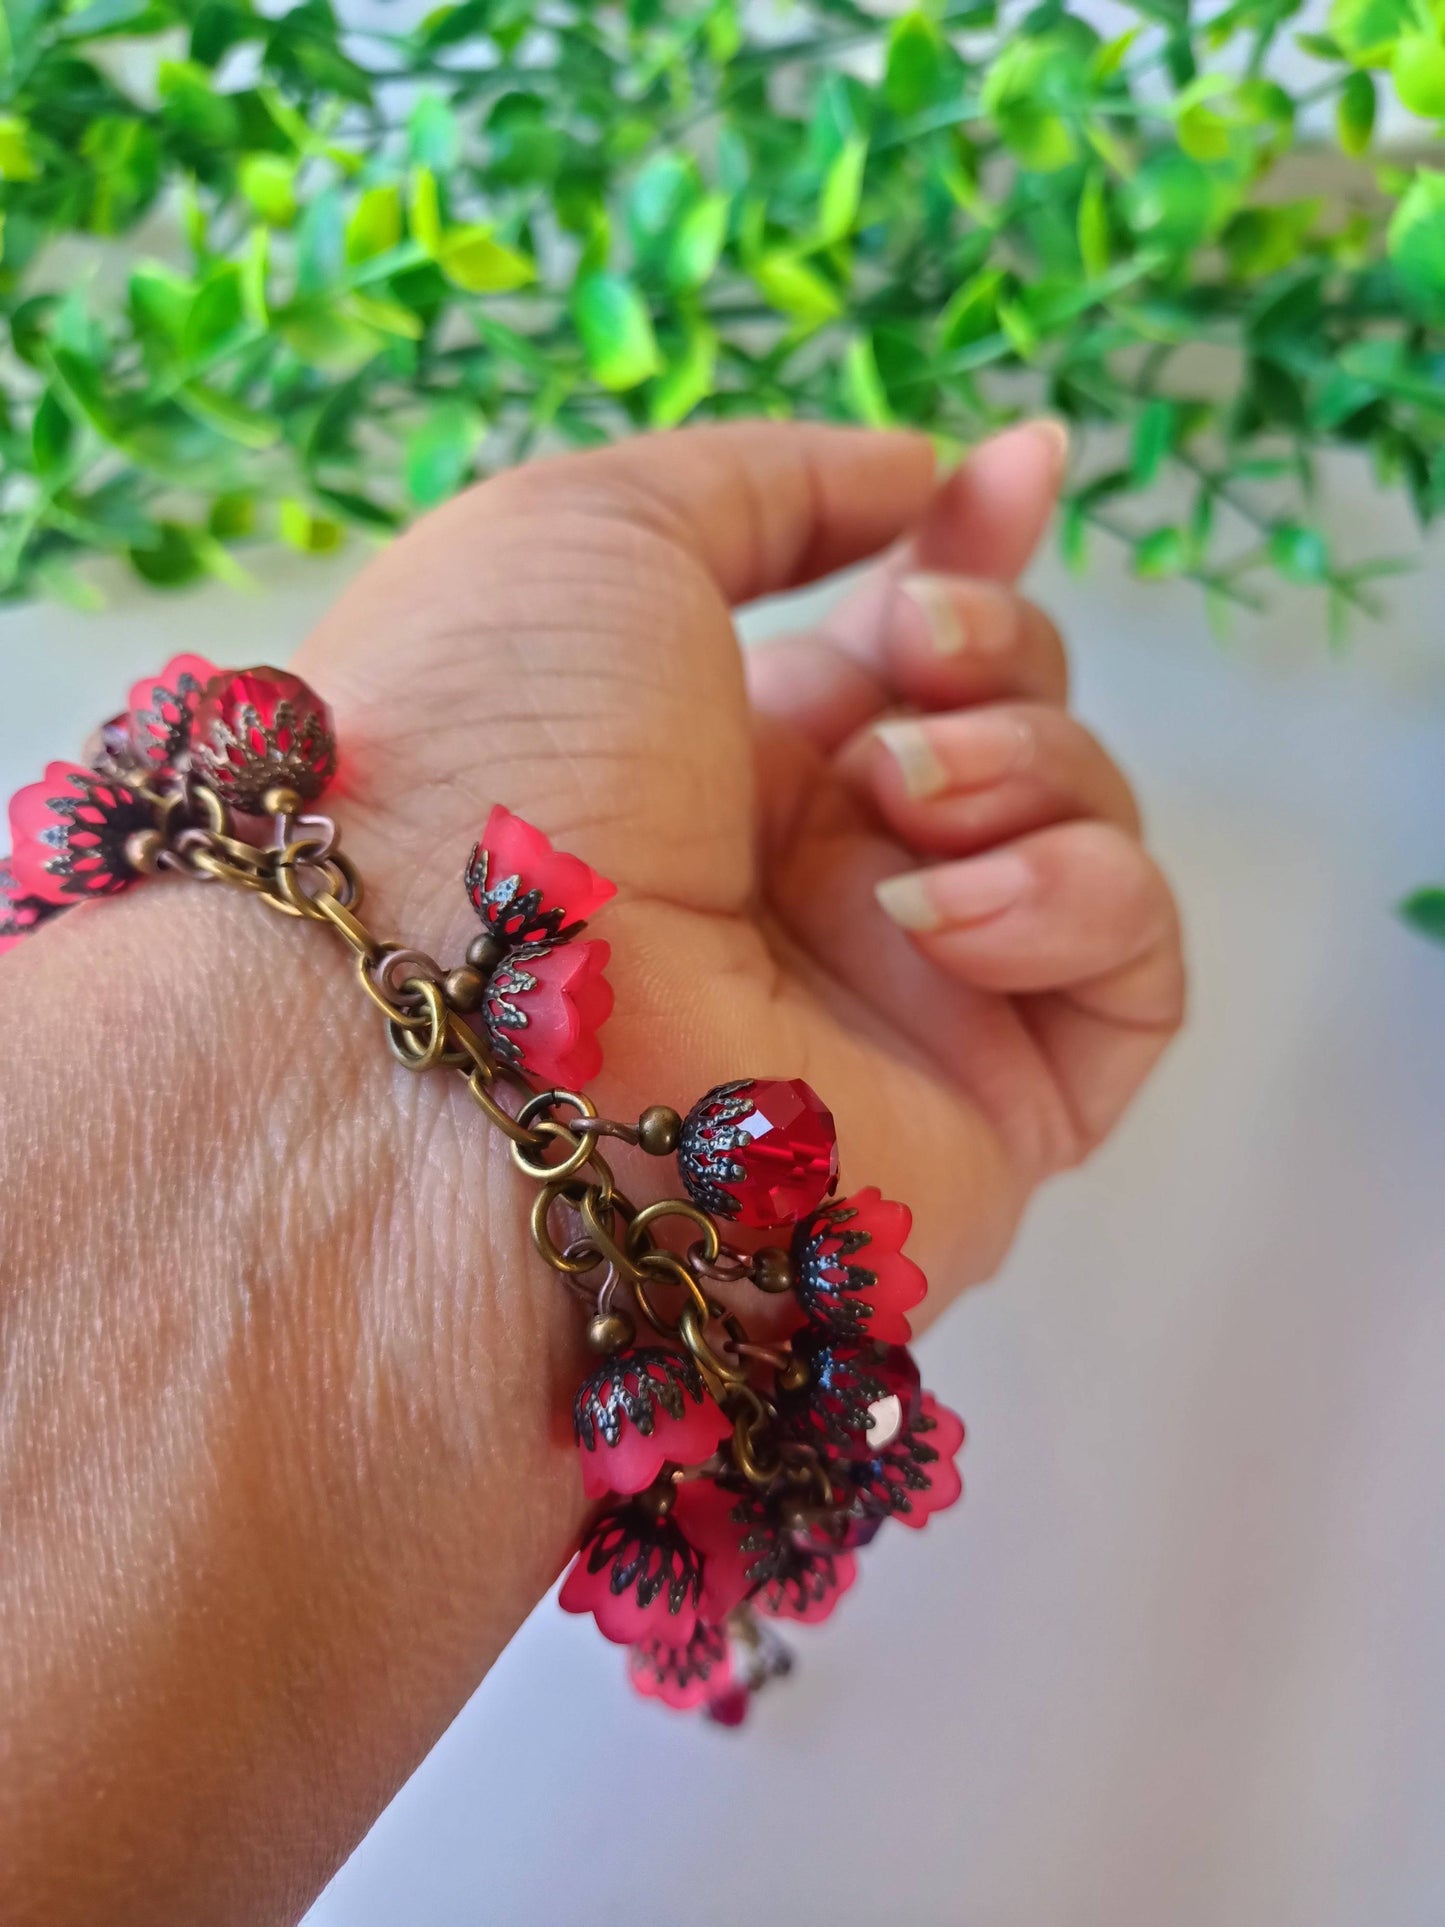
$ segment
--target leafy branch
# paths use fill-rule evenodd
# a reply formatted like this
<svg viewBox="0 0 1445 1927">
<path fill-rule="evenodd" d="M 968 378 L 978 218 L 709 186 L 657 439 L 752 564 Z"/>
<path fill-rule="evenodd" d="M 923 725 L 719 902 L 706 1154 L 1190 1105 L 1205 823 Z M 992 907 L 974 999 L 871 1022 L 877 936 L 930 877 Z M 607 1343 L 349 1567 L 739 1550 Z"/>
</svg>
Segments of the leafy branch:
<svg viewBox="0 0 1445 1927">
<path fill-rule="evenodd" d="M 1133 27 L 1109 42 L 1057 0 L 1002 15 L 993 2 L 879 18 L 849 0 L 804 0 L 781 23 L 728 0 L 600 5 L 582 0 L 453 0 L 407 32 L 347 27 L 323 0 L 264 15 L 248 0 L 12 0 L 0 41 L 0 302 L 9 342 L 0 377 L 0 594 L 95 598 L 85 559 L 116 554 L 157 585 L 238 573 L 237 550 L 273 537 L 324 552 L 354 527 L 381 535 L 487 470 L 552 445 L 586 445 L 641 426 L 764 412 L 918 424 L 949 440 L 971 439 L 1029 405 L 1069 418 L 1081 453 L 1062 524 L 1065 553 L 1082 567 L 1094 533 L 1126 545 L 1136 575 L 1196 582 L 1215 609 L 1256 606 L 1275 580 L 1320 591 L 1337 629 L 1391 563 L 1344 560 L 1322 526 L 1313 478 L 1321 449 L 1359 447 L 1428 523 L 1445 501 L 1445 173 L 1371 158 L 1377 97 L 1388 88 L 1433 139 L 1445 114 L 1445 37 L 1431 0 L 1334 0 L 1327 34 L 1292 34 L 1293 0 L 1235 0 L 1200 20 L 1179 0 L 1136 0 Z M 1298 116 L 1329 103 L 1348 184 L 1328 199 L 1284 192 L 1279 164 L 1303 143 Z M 1319 72 L 1293 97 L 1273 70 L 1286 45 L 1307 53 Z"/>
</svg>

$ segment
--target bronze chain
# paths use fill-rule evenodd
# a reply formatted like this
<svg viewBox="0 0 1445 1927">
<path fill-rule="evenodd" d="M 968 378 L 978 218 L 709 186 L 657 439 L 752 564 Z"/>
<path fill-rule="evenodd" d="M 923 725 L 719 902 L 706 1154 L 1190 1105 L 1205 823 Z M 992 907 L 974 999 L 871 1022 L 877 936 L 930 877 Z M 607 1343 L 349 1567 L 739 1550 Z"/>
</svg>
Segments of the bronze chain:
<svg viewBox="0 0 1445 1927">
<path fill-rule="evenodd" d="M 453 1070 L 489 1123 L 508 1138 L 511 1162 L 538 1187 L 529 1216 L 532 1239 L 542 1261 L 590 1303 L 598 1315 L 615 1314 L 615 1298 L 625 1295 L 648 1326 L 685 1347 L 708 1389 L 732 1419 L 731 1455 L 738 1469 L 754 1485 L 770 1487 L 782 1476 L 817 1480 L 817 1468 L 792 1466 L 765 1445 L 777 1414 L 771 1402 L 747 1382 L 746 1359 L 768 1351 L 750 1343 L 740 1319 L 706 1288 L 711 1281 L 748 1276 L 748 1260 L 723 1248 L 715 1223 L 689 1200 L 668 1198 L 637 1208 L 619 1189 L 599 1141 L 607 1135 L 637 1145 L 640 1128 L 600 1116 L 585 1092 L 534 1088 L 520 1071 L 499 1059 L 467 1017 L 482 989 L 475 972 L 447 972 L 422 951 L 381 941 L 362 919 L 364 881 L 341 849 L 338 827 L 328 816 L 301 815 L 294 795 L 274 792 L 266 801 L 274 816 L 272 842 L 262 847 L 237 837 L 230 809 L 214 790 L 191 777 L 156 797 L 164 843 L 160 865 L 252 893 L 277 914 L 326 925 L 353 956 L 358 984 L 382 1017 L 389 1052 L 408 1071 Z M 668 1223 L 685 1228 L 691 1239 L 685 1251 L 661 1243 L 655 1230 Z M 574 1220 L 567 1237 L 554 1228 L 559 1207 Z"/>
</svg>

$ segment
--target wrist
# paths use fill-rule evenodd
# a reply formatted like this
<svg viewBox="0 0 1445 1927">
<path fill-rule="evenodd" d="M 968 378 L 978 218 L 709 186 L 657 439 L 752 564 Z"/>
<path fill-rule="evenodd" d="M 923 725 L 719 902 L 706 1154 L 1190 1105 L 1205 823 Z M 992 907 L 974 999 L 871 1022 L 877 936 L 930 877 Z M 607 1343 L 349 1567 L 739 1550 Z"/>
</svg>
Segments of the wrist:
<svg viewBox="0 0 1445 1927">
<path fill-rule="evenodd" d="M 582 1509 L 573 1452 L 556 1427 L 556 1401 L 576 1345 L 575 1322 L 526 1242 L 524 1190 L 501 1145 L 447 1080 L 412 1077 L 366 1036 L 343 956 L 315 932 L 221 888 L 167 882 L 69 919 L 8 959 L 1 1025 L 8 1067 L 0 1208 L 10 1296 L 5 1333 L 7 1514 L 67 1521 L 15 1549 L 0 1615 L 45 1611 L 88 1620 L 87 1647 L 123 1685 L 98 1736 L 95 1695 L 15 1680 L 9 1713 L 38 1770 L 8 1775 L 12 1791 L 51 1782 L 58 1754 L 93 1759 L 98 1739 L 176 1809 L 224 1796 L 268 1833 L 326 1789 L 333 1824 L 305 1836 L 328 1841 L 367 1822 L 395 1782 L 398 1758 L 419 1758 L 558 1569 Z M 57 1289 L 90 1306 L 81 1358 L 57 1355 L 51 1299 Z M 204 1784 L 180 1736 L 199 1719 L 215 1734 L 216 1781 Z M 269 1757 L 265 1786 L 240 1785 L 246 1759 Z M 30 1812 L 4 1826 L 7 1864 Z"/>
</svg>

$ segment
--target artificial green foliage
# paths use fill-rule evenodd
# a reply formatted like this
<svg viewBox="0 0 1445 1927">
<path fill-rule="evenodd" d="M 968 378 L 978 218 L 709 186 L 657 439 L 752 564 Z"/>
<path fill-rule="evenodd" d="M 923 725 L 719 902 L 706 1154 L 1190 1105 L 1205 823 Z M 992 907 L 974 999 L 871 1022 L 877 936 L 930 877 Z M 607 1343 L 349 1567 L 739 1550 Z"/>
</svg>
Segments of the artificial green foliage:
<svg viewBox="0 0 1445 1927">
<path fill-rule="evenodd" d="M 0 36 L 0 297 L 11 346 L 0 380 L 0 592 L 94 597 L 76 562 L 92 551 L 120 555 L 158 586 L 241 572 L 245 544 L 278 538 L 307 553 L 332 550 L 351 528 L 385 534 L 484 471 L 547 446 L 588 445 L 633 428 L 759 413 L 918 424 L 961 442 L 1032 406 L 1068 417 L 1080 450 L 1061 527 L 1066 556 L 1081 567 L 1098 541 L 1124 543 L 1141 579 L 1192 578 L 1217 608 L 1255 601 L 1272 578 L 1321 593 L 1337 626 L 1388 566 L 1325 536 L 1315 495 L 1317 456 L 1331 444 L 1361 449 L 1428 522 L 1445 500 L 1445 169 L 1380 158 L 1376 120 L 1398 99 L 1428 154 L 1445 115 L 1445 9 L 1439 0 L 1335 0 L 1325 33 L 1297 33 L 1292 0 L 1230 0 L 1195 18 L 1187 0 L 1136 0 L 1130 30 L 1110 41 L 1062 4 L 872 15 L 848 0 L 807 0 L 773 17 L 726 0 L 598 6 L 579 0 L 458 0 L 407 26 L 345 28 L 325 0 L 264 14 L 245 0 L 10 0 Z M 1302 196 L 1285 164 L 1306 147 L 1329 153 L 1339 181 Z"/>
</svg>

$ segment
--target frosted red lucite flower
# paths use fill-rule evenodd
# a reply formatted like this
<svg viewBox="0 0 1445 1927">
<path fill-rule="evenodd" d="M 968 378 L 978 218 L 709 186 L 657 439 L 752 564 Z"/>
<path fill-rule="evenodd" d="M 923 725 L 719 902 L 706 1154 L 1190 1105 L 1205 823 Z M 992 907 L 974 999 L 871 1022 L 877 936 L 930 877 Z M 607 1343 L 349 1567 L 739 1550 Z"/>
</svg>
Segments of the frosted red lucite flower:
<svg viewBox="0 0 1445 1927">
<path fill-rule="evenodd" d="M 906 1313 L 925 1298 L 928 1283 L 921 1269 L 901 1253 L 912 1224 L 908 1207 L 884 1199 L 875 1186 L 846 1199 L 827 1202 L 796 1228 L 792 1243 L 795 1294 L 808 1319 L 844 1334 L 905 1345 L 913 1335 Z"/>
<path fill-rule="evenodd" d="M 10 866 L 19 894 L 61 906 L 122 891 L 138 879 L 125 850 L 131 833 L 152 827 L 153 809 L 127 785 L 76 764 L 58 761 L 48 765 L 43 779 L 16 792 L 9 806 L 13 845 Z"/>
<path fill-rule="evenodd" d="M 0 954 L 13 947 L 59 911 L 61 906 L 22 893 L 7 859 L 0 861 Z"/>
<path fill-rule="evenodd" d="M 609 944 L 595 939 L 525 947 L 503 958 L 488 980 L 481 1012 L 498 1056 L 516 1065 L 543 1084 L 572 1091 L 592 1080 L 601 1068 L 602 1054 L 596 1033 L 612 1011 L 613 994 L 604 974 L 610 955 Z"/>
<path fill-rule="evenodd" d="M 698 1620 L 702 1557 L 672 1519 L 636 1502 L 607 1510 L 588 1530 L 560 1588 L 559 1603 L 566 1612 L 592 1615 L 605 1638 L 628 1646 L 655 1637 L 674 1645 L 688 1641 Z"/>
<path fill-rule="evenodd" d="M 491 933 L 508 946 L 558 940 L 592 915 L 615 895 L 616 886 L 578 858 L 556 850 L 544 833 L 500 805 L 494 806 L 467 868 L 465 880 L 471 903 Z"/>
<path fill-rule="evenodd" d="M 799 1437 L 813 1444 L 829 1461 L 873 1458 L 903 1433 L 918 1415 L 922 1393 L 917 1365 L 908 1351 L 900 1346 L 848 1340 L 816 1327 L 800 1334 L 793 1343 L 794 1356 L 807 1367 L 807 1381 L 798 1391 L 786 1395 L 782 1404 Z"/>
<path fill-rule="evenodd" d="M 190 750 L 193 766 L 229 805 L 244 812 L 260 811 L 266 791 L 279 786 L 292 789 L 305 800 L 314 800 L 325 788 L 336 770 L 336 750 L 329 709 L 301 678 L 285 671 L 263 666 L 242 671 L 219 673 L 206 687 L 198 703 L 191 727 Z"/>
<path fill-rule="evenodd" d="M 781 1571 L 759 1588 L 753 1602 L 758 1610 L 770 1617 L 790 1619 L 809 1624 L 818 1623 L 830 1617 L 845 1592 L 854 1584 L 858 1564 L 852 1552 L 795 1545 Z"/>
<path fill-rule="evenodd" d="M 706 1388 L 694 1362 L 683 1354 L 655 1346 L 634 1348 L 608 1355 L 588 1376 L 574 1399 L 574 1423 L 586 1496 L 592 1498 L 640 1492 L 651 1486 L 666 1463 L 688 1468 L 705 1462 L 731 1430 L 731 1423 Z"/>
<path fill-rule="evenodd" d="M 835 1187 L 838 1165 L 837 1136 L 832 1117 L 813 1089 L 801 1080 L 754 1079 L 717 1086 L 694 1106 L 684 1123 L 679 1146 L 679 1167 L 690 1197 L 707 1212 L 752 1228 L 767 1228 L 793 1223 L 811 1213 Z"/>
<path fill-rule="evenodd" d="M 220 674 L 214 665 L 197 655 L 183 654 L 172 658 L 156 675 L 139 680 L 129 693 L 127 722 L 130 748 L 138 762 L 151 772 L 160 773 L 175 769 L 189 748 L 192 723 L 204 689 Z"/>
<path fill-rule="evenodd" d="M 922 1393 L 917 1414 L 879 1455 L 851 1466 L 845 1474 L 855 1514 L 865 1519 L 894 1519 L 914 1529 L 923 1527 L 931 1516 L 954 1505 L 962 1495 L 962 1481 L 955 1461 L 966 1437 L 963 1421 L 929 1393 Z"/>
<path fill-rule="evenodd" d="M 637 1692 L 679 1711 L 693 1710 L 717 1694 L 725 1692 L 732 1684 L 732 1659 L 727 1635 L 723 1627 L 699 1620 L 687 1642 L 677 1645 L 655 1636 L 632 1648 L 629 1658 L 629 1679 Z"/>
</svg>

